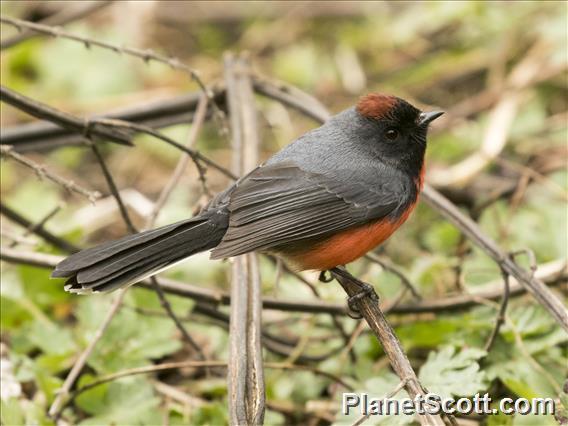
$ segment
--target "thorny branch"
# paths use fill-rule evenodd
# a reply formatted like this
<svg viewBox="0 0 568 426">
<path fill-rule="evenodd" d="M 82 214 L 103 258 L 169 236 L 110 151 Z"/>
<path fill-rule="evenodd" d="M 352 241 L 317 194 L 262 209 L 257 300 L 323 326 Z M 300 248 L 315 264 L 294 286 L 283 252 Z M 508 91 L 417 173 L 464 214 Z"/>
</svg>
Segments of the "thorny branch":
<svg viewBox="0 0 568 426">
<path fill-rule="evenodd" d="M 0 148 L 0 155 L 5 158 L 10 158 L 19 163 L 31 168 L 40 179 L 47 179 L 59 185 L 69 192 L 74 192 L 88 198 L 91 203 L 94 203 L 102 195 L 97 191 L 91 191 L 82 187 L 73 181 L 65 179 L 50 171 L 43 165 L 39 164 L 28 158 L 14 151 L 12 146 L 6 145 L 2 145 Z"/>
<path fill-rule="evenodd" d="M 76 20 L 81 19 L 113 3 L 112 1 L 104 0 L 102 1 L 93 1 L 77 2 L 70 6 L 66 5 L 58 12 L 41 21 L 40 24 L 47 25 L 60 25 L 67 24 Z M 19 29 L 20 33 L 8 38 L 4 39 L 0 42 L 0 49 L 6 49 L 25 41 L 38 35 L 37 32 L 28 30 L 23 32 Z"/>
<path fill-rule="evenodd" d="M 150 50 L 145 50 L 129 47 L 123 47 L 106 42 L 74 34 L 58 28 L 4 16 L 0 16 L 0 22 L 6 24 L 10 25 L 20 30 L 24 28 L 35 32 L 66 39 L 82 43 L 88 49 L 94 46 L 117 53 L 127 55 L 141 59 L 147 63 L 153 61 L 161 63 L 166 65 L 173 69 L 181 71 L 189 75 L 191 79 L 195 81 L 211 102 L 215 105 L 215 101 L 211 92 L 202 81 L 197 71 L 186 65 L 176 58 L 169 58 Z"/>
<path fill-rule="evenodd" d="M 106 140 L 110 140 L 123 145 L 132 145 L 130 135 L 122 131 L 106 126 L 101 126 L 89 125 L 88 121 L 59 110 L 18 93 L 4 86 L 0 86 L 0 100 L 9 104 L 18 109 L 38 118 L 48 120 L 64 128 L 84 134 L 88 131 L 90 136 L 96 136 Z"/>
</svg>

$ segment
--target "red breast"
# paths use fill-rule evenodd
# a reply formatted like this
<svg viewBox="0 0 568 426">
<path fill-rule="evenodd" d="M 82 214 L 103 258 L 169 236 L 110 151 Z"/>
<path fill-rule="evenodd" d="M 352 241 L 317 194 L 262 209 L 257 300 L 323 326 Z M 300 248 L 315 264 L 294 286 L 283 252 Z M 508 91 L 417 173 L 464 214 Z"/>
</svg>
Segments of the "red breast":
<svg viewBox="0 0 568 426">
<path fill-rule="evenodd" d="M 354 228 L 349 229 L 338 233 L 301 252 L 288 257 L 289 261 L 301 270 L 328 270 L 334 267 L 347 264 L 359 258 L 385 241 L 406 221 L 416 205 L 417 199 L 397 218 L 393 220 L 387 219 L 382 219 Z M 423 166 L 416 183 L 419 193 L 423 187 L 425 166 Z"/>
</svg>

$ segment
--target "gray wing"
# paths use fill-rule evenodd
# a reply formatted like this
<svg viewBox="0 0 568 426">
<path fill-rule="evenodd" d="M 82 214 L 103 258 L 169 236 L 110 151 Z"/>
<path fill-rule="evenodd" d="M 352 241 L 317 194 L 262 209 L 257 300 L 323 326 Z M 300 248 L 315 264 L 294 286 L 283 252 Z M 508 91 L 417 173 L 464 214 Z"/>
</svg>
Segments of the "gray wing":
<svg viewBox="0 0 568 426">
<path fill-rule="evenodd" d="M 221 242 L 212 252 L 212 259 L 229 257 L 259 250 L 266 250 L 285 244 L 316 237 L 321 237 L 387 216 L 396 210 L 404 201 L 404 185 L 392 175 L 385 172 L 383 176 L 377 176 L 377 184 L 371 188 L 356 181 L 343 183 L 320 174 L 306 172 L 293 163 L 287 161 L 259 167 L 239 183 L 231 195 L 229 205 L 230 216 L 229 227 Z"/>
</svg>

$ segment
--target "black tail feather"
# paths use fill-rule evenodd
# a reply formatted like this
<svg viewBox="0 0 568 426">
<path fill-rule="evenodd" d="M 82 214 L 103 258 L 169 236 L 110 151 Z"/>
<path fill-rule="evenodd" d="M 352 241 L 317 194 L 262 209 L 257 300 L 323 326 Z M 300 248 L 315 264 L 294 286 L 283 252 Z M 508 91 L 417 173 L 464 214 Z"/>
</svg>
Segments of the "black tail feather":
<svg viewBox="0 0 568 426">
<path fill-rule="evenodd" d="M 178 262 L 196 253 L 213 248 L 220 242 L 228 226 L 223 215 L 208 215 L 208 217 L 199 217 L 179 222 L 159 228 L 124 237 L 118 240 L 87 249 L 73 255 L 60 262 L 52 273 L 52 277 L 67 277 L 65 288 L 68 291 L 76 293 L 106 292 L 135 283 L 173 265 Z"/>
</svg>

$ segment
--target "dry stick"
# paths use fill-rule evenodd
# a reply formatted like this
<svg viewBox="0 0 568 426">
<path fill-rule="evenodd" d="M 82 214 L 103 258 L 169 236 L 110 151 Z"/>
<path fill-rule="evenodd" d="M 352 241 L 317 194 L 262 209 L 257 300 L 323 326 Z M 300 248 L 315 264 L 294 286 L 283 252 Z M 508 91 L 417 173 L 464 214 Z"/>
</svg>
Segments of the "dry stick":
<svg viewBox="0 0 568 426">
<path fill-rule="evenodd" d="M 102 195 L 97 191 L 91 191 L 82 187 L 71 180 L 65 179 L 50 171 L 43 165 L 39 164 L 20 154 L 14 151 L 12 146 L 8 145 L 2 145 L 0 148 L 0 156 L 10 158 L 21 164 L 32 169 L 40 179 L 45 178 L 64 188 L 65 190 L 82 195 L 88 198 L 91 203 L 94 203 Z"/>
<path fill-rule="evenodd" d="M 383 400 L 392 398 L 406 386 L 406 382 L 403 380 L 390 392 L 382 398 L 380 399 Z M 352 426 L 359 426 L 362 424 L 373 415 L 372 413 L 368 413 L 359 418 L 357 421 L 352 424 Z"/>
<path fill-rule="evenodd" d="M 56 236 L 44 229 L 44 224 L 42 223 L 35 224 L 7 206 L 0 202 L 0 213 L 12 221 L 26 228 L 32 233 L 37 235 L 54 246 L 66 252 L 74 252 L 79 251 L 79 248 L 67 241 L 57 236 Z"/>
<path fill-rule="evenodd" d="M 389 308 L 389 313 L 404 314 L 411 314 L 447 312 L 462 310 L 479 305 L 479 300 L 497 300 L 503 297 L 503 285 L 501 281 L 494 283 L 486 290 L 474 293 L 422 301 L 418 303 L 406 304 L 398 304 Z M 161 278 L 160 285 L 167 294 L 172 294 L 215 305 L 228 305 L 232 302 L 230 295 L 221 291 L 207 288 L 202 285 Z M 303 301 L 280 299 L 272 297 L 262 297 L 263 309 L 305 313 L 320 313 L 340 315 L 347 315 L 345 303 L 332 303 L 319 300 Z M 2 246 L 0 250 L 0 259 L 7 262 L 30 265 L 38 267 L 52 269 L 65 257 L 41 253 L 14 249 Z M 560 259 L 555 261 L 540 265 L 535 277 L 557 285 L 566 282 L 567 272 L 566 260 Z M 510 297 L 522 295 L 528 290 L 515 280 L 510 283 Z M 152 288 L 149 281 L 145 280 L 136 285 L 148 289 Z"/>
<path fill-rule="evenodd" d="M 63 25 L 83 18 L 95 12 L 104 7 L 109 5 L 113 2 L 106 0 L 104 1 L 77 2 L 74 7 L 64 6 L 59 12 L 52 15 L 41 21 L 40 23 L 46 25 Z M 6 49 L 25 41 L 38 35 L 36 32 L 28 30 L 29 31 L 23 31 L 16 35 L 5 39 L 0 42 L 0 49 Z"/>
<path fill-rule="evenodd" d="M 180 158 L 169 180 L 161 192 L 155 203 L 152 211 L 148 219 L 147 228 L 151 227 L 155 222 L 160 211 L 163 207 L 182 176 L 184 171 L 186 168 L 190 158 L 189 154 L 184 153 Z M 186 147 L 191 149 L 195 145 L 197 138 L 206 116 L 208 102 L 206 97 L 202 96 L 199 101 L 192 124 Z"/>
<path fill-rule="evenodd" d="M 261 343 L 261 313 L 262 307 L 257 254 L 251 253 L 233 259 L 231 290 L 230 340 L 228 378 L 229 408 L 230 423 L 236 425 L 245 424 L 254 425 L 263 423 L 265 407 L 265 395 Z M 231 135 L 233 154 L 233 170 L 236 176 L 242 175 L 255 167 L 258 161 L 259 140 L 252 86 L 249 74 L 250 66 L 247 60 L 229 54 L 224 57 L 225 76 L 230 117 Z"/>
<path fill-rule="evenodd" d="M 378 298 L 372 289 L 374 297 L 370 295 L 360 298 L 356 301 L 359 311 L 365 319 L 380 343 L 389 360 L 391 366 L 400 379 L 405 383 L 405 387 L 412 400 L 418 396 L 423 396 L 427 393 L 419 381 L 401 345 L 392 328 L 386 319 L 377 302 Z M 359 294 L 364 286 L 370 286 L 355 278 L 344 269 L 334 268 L 331 271 L 332 276 L 339 282 L 349 297 L 353 297 Z M 437 415 L 424 414 L 419 416 L 420 423 L 424 425 L 444 425 L 442 418 Z"/>
<path fill-rule="evenodd" d="M 187 94 L 161 100 L 152 100 L 140 105 L 121 108 L 108 113 L 91 115 L 86 119 L 91 121 L 95 119 L 108 118 L 138 123 L 154 128 L 159 128 L 188 122 L 194 119 L 194 113 L 203 92 L 193 92 Z M 56 125 L 48 121 L 38 121 L 1 129 L 0 142 L 4 144 L 13 145 L 18 152 L 37 151 L 67 145 L 76 145 L 84 143 L 84 138 L 75 131 L 71 131 Z M 218 103 L 224 104 L 224 87 L 215 86 L 211 88 Z M 211 118 L 211 108 L 207 109 L 206 118 Z"/>
<path fill-rule="evenodd" d="M 505 315 L 508 303 L 510 291 L 509 278 L 509 274 L 502 270 L 504 290 L 502 301 L 499 309 L 494 328 L 484 348 L 485 352 L 489 352 L 492 347 L 502 325 L 505 321 L 506 318 Z"/>
<path fill-rule="evenodd" d="M 173 362 L 127 369 L 106 375 L 75 390 L 71 394 L 69 400 L 66 404 L 67 405 L 80 394 L 103 384 L 122 378 L 140 374 L 146 374 L 184 368 L 227 368 L 227 363 L 223 361 L 207 360 L 209 361 L 195 361 Z M 309 366 L 270 362 L 265 364 L 267 368 L 288 370 L 293 371 L 308 371 L 320 376 L 325 377 L 340 384 L 348 390 L 353 390 L 353 387 L 340 377 L 317 368 Z"/>
<path fill-rule="evenodd" d="M 32 99 L 14 91 L 4 86 L 0 86 L 0 100 L 9 104 L 18 109 L 38 118 L 48 120 L 64 128 L 84 134 L 88 130 L 90 135 L 99 137 L 106 140 L 110 140 L 123 145 L 132 145 L 130 135 L 118 129 L 107 126 L 89 126 L 87 121 L 83 119 L 57 109 L 45 104 Z"/>
<path fill-rule="evenodd" d="M 63 398 L 67 396 L 71 388 L 75 382 L 95 347 L 104 334 L 119 309 L 128 287 L 120 290 L 113 302 L 105 318 L 95 333 L 95 334 L 89 344 L 81 354 L 74 364 L 71 370 L 67 376 L 61 388 L 58 392 L 48 412 L 49 416 L 55 419 L 58 419 L 60 415 L 62 406 Z"/>
<path fill-rule="evenodd" d="M 56 206 L 49 212 L 38 222 L 30 225 L 25 231 L 22 235 L 22 237 L 25 237 L 32 233 L 36 230 L 42 227 L 61 210 L 62 207 L 61 204 Z M 15 247 L 18 243 L 18 241 L 14 241 L 9 247 Z"/>
</svg>

